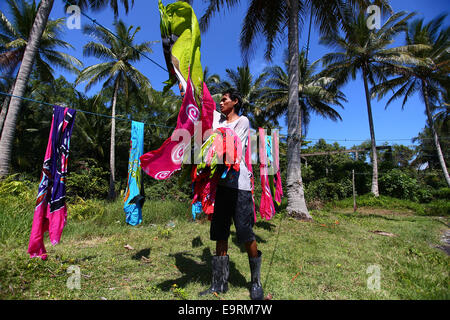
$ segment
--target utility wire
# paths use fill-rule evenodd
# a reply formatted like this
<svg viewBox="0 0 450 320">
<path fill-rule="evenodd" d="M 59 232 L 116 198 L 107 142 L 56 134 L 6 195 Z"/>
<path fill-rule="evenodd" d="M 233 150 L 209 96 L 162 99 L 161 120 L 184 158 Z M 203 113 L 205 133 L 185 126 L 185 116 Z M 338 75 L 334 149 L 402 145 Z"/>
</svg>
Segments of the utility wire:
<svg viewBox="0 0 450 320">
<path fill-rule="evenodd" d="M 92 112 L 78 109 L 74 108 L 70 108 L 78 112 L 81 112 L 87 114 L 94 115 L 107 118 L 131 122 L 136 120 L 118 117 L 113 117 L 109 115 Z M 18 96 L 3 92 L 0 91 L 1 95 L 13 97 L 43 105 L 54 107 L 57 104 L 51 104 L 46 102 L 35 100 L 35 99 Z M 174 129 L 176 127 L 172 127 L 161 125 L 139 121 L 147 125 L 166 128 Z"/>
<path fill-rule="evenodd" d="M 72 109 L 86 114 L 94 115 L 107 118 L 112 119 L 131 122 L 136 120 L 118 117 L 113 117 L 109 115 L 92 112 L 74 108 L 70 108 Z M 35 100 L 35 99 L 18 96 L 0 91 L 0 95 L 18 98 L 27 101 L 33 102 L 39 104 L 53 107 L 56 105 L 46 102 Z M 146 125 L 158 127 L 171 129 L 175 129 L 177 127 L 161 125 L 152 123 L 148 123 L 144 121 L 139 121 Z M 365 140 L 353 140 L 347 139 L 343 140 L 323 139 L 319 139 L 305 138 L 305 140 L 316 140 L 339 141 L 367 141 Z M 410 139 L 386 139 L 385 141 L 408 140 L 412 140 Z M 444 140 L 450 139 L 450 137 L 439 137 L 439 139 Z M 280 133 L 279 137 L 288 137 L 285 135 L 281 135 Z M 417 147 L 417 145 L 412 145 L 409 147 Z M 434 139 L 432 138 L 423 138 L 426 139 Z M 369 152 L 370 150 L 366 151 Z M 360 151 L 363 152 L 365 151 Z"/>
<path fill-rule="evenodd" d="M 141 51 L 130 45 L 123 39 L 117 35 L 109 29 L 103 25 L 99 23 L 96 19 L 92 18 L 88 15 L 82 11 L 80 9 L 80 13 L 89 20 L 101 28 L 105 30 L 116 38 L 127 46 L 134 50 L 134 51 L 138 53 L 163 70 L 168 73 L 168 70 L 162 66 L 157 62 L 149 57 L 144 53 Z M 70 0 L 66 0 L 66 4 L 74 5 L 76 4 L 71 3 Z"/>
</svg>

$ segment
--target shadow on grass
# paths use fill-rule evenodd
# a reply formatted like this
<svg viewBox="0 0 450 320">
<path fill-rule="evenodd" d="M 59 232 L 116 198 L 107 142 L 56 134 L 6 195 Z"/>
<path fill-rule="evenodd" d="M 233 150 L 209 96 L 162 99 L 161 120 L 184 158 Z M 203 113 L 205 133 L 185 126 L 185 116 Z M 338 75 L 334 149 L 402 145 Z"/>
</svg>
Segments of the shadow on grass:
<svg viewBox="0 0 450 320">
<path fill-rule="evenodd" d="M 175 258 L 175 264 L 178 269 L 183 275 L 179 278 L 167 280 L 157 285 L 162 291 L 170 291 L 173 284 L 177 284 L 177 286 L 182 288 L 187 286 L 190 283 L 198 282 L 203 286 L 205 290 L 209 288 L 211 284 L 212 273 L 211 264 L 212 255 L 209 248 L 204 248 L 201 256 L 193 255 L 185 252 L 181 252 L 169 255 Z M 229 267 L 230 273 L 228 282 L 234 286 L 247 287 L 247 282 L 244 276 L 237 270 L 234 262 L 230 259 Z M 198 258 L 200 258 L 201 262 L 197 262 Z"/>
<path fill-rule="evenodd" d="M 272 232 L 275 227 L 276 229 L 276 225 L 266 221 L 258 221 L 255 223 L 255 227 L 261 228 L 270 232 Z"/>
<path fill-rule="evenodd" d="M 194 248 L 203 246 L 203 243 L 200 236 L 197 237 L 192 240 L 192 247 Z"/>
<path fill-rule="evenodd" d="M 148 258 L 149 258 L 151 249 L 149 248 L 145 249 L 143 249 L 138 252 L 134 255 L 132 257 L 133 260 L 140 260 L 143 258 L 141 257 Z"/>
</svg>

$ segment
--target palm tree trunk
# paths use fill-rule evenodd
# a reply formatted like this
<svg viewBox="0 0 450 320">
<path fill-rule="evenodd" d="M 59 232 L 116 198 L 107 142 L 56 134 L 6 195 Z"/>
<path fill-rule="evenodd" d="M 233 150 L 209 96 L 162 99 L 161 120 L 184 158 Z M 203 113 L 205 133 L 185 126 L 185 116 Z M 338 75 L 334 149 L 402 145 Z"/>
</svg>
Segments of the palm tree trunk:
<svg viewBox="0 0 450 320">
<path fill-rule="evenodd" d="M 0 115 L 0 136 L 1 138 L 1 133 L 3 129 L 5 119 L 7 114 L 8 106 L 10 102 L 11 98 L 10 96 L 5 96 L 5 99 L 2 105 L 2 109 Z M 13 83 L 8 93 L 12 95 L 13 93 L 14 87 L 14 83 Z"/>
<path fill-rule="evenodd" d="M 429 102 L 429 98 L 428 91 L 425 81 L 422 81 L 422 89 L 425 102 L 427 116 L 430 128 L 431 128 L 435 146 L 437 151 L 438 156 L 441 167 L 448 186 L 450 187 L 450 179 L 444 158 L 437 133 L 435 129 L 434 122 L 432 118 L 431 110 Z"/>
<path fill-rule="evenodd" d="M 298 5 L 298 1 L 290 1 L 288 34 L 289 52 L 289 91 L 288 114 L 288 142 L 287 191 L 288 204 L 287 208 L 288 214 L 300 220 L 312 220 L 307 208 L 304 193 L 301 172 L 301 127 L 299 97 L 298 91 L 299 85 L 299 71 L 298 67 L 299 59 L 298 16 L 299 9 Z"/>
<path fill-rule="evenodd" d="M 376 142 L 374 128 L 372 112 L 371 103 L 367 79 L 367 72 L 363 67 L 363 77 L 365 90 L 367 107 L 369 123 L 370 133 L 371 138 L 372 158 L 372 164 L 373 168 L 372 181 L 371 191 L 374 196 L 377 197 L 379 196 L 378 181 L 378 162 L 376 146 Z"/>
<path fill-rule="evenodd" d="M 115 186 L 115 134 L 116 120 L 115 122 L 116 110 L 117 98 L 119 87 L 119 76 L 116 81 L 114 91 L 112 103 L 112 110 L 111 129 L 111 133 L 110 156 L 110 185 L 108 198 L 113 201 L 116 197 Z"/>
<path fill-rule="evenodd" d="M 41 38 L 47 24 L 47 21 L 53 5 L 54 0 L 41 0 L 33 25 L 20 67 L 14 88 L 13 93 L 14 96 L 23 96 L 25 93 L 27 83 L 32 70 L 32 69 Z M 11 160 L 12 150 L 17 120 L 20 110 L 21 100 L 12 96 L 9 106 L 1 136 L 0 145 L 0 178 L 5 177 L 8 173 Z"/>
</svg>

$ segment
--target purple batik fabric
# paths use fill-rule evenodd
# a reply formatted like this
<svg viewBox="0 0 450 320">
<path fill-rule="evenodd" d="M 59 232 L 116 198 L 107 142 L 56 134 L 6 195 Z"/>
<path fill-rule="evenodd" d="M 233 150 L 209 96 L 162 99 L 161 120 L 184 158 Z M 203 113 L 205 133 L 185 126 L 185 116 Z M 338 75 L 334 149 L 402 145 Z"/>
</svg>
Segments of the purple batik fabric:
<svg viewBox="0 0 450 320">
<path fill-rule="evenodd" d="M 43 166 L 31 231 L 28 252 L 31 258 L 35 257 L 39 257 L 44 260 L 47 258 L 46 250 L 44 244 L 44 233 L 48 231 L 50 240 L 53 245 L 59 243 L 63 229 L 66 223 L 67 217 L 67 210 L 65 202 L 66 186 L 66 179 L 70 140 L 74 123 L 76 111 L 71 109 L 58 106 L 54 106 L 53 118 Z"/>
</svg>

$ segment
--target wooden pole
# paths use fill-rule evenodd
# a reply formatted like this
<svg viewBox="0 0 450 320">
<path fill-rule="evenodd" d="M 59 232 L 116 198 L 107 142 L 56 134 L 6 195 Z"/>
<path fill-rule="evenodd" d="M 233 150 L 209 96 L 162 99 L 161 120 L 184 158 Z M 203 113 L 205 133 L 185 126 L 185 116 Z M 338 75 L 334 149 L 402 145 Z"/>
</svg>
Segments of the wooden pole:
<svg viewBox="0 0 450 320">
<path fill-rule="evenodd" d="M 352 173 L 352 177 L 353 193 L 353 209 L 355 213 L 357 209 L 356 200 L 355 183 L 355 173 L 353 168 Z"/>
</svg>

